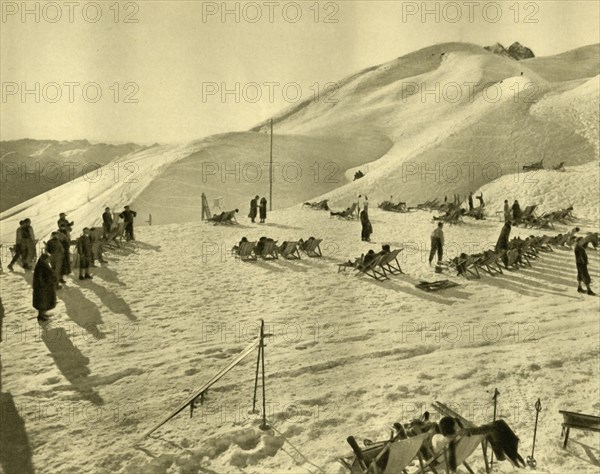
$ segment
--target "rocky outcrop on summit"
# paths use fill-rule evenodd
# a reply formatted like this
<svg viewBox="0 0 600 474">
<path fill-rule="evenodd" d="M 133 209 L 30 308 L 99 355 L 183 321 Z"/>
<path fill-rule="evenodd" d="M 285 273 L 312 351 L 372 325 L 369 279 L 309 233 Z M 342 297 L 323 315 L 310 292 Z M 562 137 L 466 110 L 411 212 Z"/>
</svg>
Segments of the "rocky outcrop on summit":
<svg viewBox="0 0 600 474">
<path fill-rule="evenodd" d="M 514 42 L 508 49 L 508 54 L 515 59 L 520 60 L 534 58 L 535 56 L 532 50 L 522 45 L 518 42 Z"/>
<path fill-rule="evenodd" d="M 522 45 L 518 42 L 514 42 L 507 50 L 501 43 L 496 43 L 493 45 L 484 47 L 484 49 L 494 54 L 509 57 L 516 60 L 520 60 L 534 58 L 535 56 L 532 50 Z"/>
</svg>

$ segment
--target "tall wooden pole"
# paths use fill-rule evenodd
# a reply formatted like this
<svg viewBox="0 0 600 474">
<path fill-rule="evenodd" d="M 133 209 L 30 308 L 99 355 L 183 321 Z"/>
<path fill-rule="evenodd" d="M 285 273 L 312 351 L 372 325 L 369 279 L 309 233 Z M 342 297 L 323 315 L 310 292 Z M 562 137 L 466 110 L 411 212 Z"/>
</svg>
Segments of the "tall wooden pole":
<svg viewBox="0 0 600 474">
<path fill-rule="evenodd" d="M 273 118 L 270 121 L 270 157 L 269 180 L 270 186 L 269 199 L 269 210 L 272 211 L 272 200 L 273 170 Z"/>
</svg>

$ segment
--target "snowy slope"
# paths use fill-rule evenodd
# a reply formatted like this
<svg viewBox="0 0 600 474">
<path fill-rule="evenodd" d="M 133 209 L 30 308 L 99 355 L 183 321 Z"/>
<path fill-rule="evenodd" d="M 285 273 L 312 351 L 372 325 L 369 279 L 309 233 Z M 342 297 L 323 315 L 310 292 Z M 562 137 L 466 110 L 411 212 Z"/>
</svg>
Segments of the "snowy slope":
<svg viewBox="0 0 600 474">
<path fill-rule="evenodd" d="M 478 424 L 492 418 L 491 391 L 500 389 L 499 411 L 520 437 L 523 456 L 530 453 L 534 419 L 533 404 L 539 396 L 543 404 L 535 453 L 540 473 L 597 473 L 597 467 L 585 451 L 597 444 L 597 434 L 573 431 L 568 451 L 561 450 L 559 408 L 598 414 L 598 300 L 576 293 L 573 251 L 562 250 L 542 255 L 530 268 L 469 282 L 449 276 L 462 286 L 442 293 L 424 293 L 413 286 L 418 280 L 439 278 L 427 264 L 431 214 L 423 212 L 402 215 L 371 210 L 375 240 L 406 248 L 400 264 L 406 273 L 385 283 L 338 272 L 336 264 L 380 245 L 359 242 L 359 223 L 330 219 L 326 212 L 292 209 L 271 213 L 270 224 L 218 228 L 201 222 L 139 228 L 137 243 L 109 256 L 109 265 L 94 269 L 94 281 L 69 280 L 52 315 L 51 330 L 39 331 L 30 306 L 31 276 L 19 272 L 2 276 L 4 319 L 2 392 L 12 439 L 21 441 L 20 449 L 5 450 L 4 466 L 31 464 L 45 474 L 72 472 L 96 474 L 251 473 L 320 472 L 285 441 L 329 474 L 343 472 L 334 459 L 349 452 L 346 437 L 386 439 L 390 423 L 418 416 L 435 400 L 444 401 Z M 259 417 L 247 414 L 252 406 L 255 356 L 251 356 L 209 391 L 204 406 L 198 406 L 192 419 L 186 410 L 135 449 L 134 442 L 244 348 L 256 336 L 258 319 L 265 318 L 270 336 L 266 349 L 268 420 L 280 433 L 259 431 Z M 235 262 L 228 250 L 244 235 L 254 240 L 265 234 L 281 241 L 314 235 L 324 238 L 323 259 L 248 263 Z M 478 250 L 496 242 L 501 223 L 491 220 L 446 227 L 447 254 Z M 589 250 L 593 282 L 600 278 L 599 252 Z M 477 473 L 484 473 L 482 459 L 475 454 L 471 463 Z M 515 228 L 513 235 L 541 234 L 536 230 Z M 499 462 L 497 472 L 521 472 Z"/>
</svg>

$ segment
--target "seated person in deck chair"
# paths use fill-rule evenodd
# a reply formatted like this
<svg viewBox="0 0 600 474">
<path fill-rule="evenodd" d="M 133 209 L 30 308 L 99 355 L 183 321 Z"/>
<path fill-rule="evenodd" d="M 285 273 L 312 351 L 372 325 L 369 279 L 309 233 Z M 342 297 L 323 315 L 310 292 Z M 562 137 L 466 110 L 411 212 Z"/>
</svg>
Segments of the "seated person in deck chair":
<svg viewBox="0 0 600 474">
<path fill-rule="evenodd" d="M 352 214 L 352 209 L 351 207 L 347 207 L 345 211 L 341 211 L 337 212 L 338 211 L 330 211 L 330 216 L 348 216 Z"/>
<path fill-rule="evenodd" d="M 313 242 L 316 239 L 312 236 L 305 241 L 302 239 L 299 240 L 299 247 L 304 250 L 305 249 L 307 248 L 309 243 Z"/>
<path fill-rule="evenodd" d="M 237 254 L 239 254 L 239 250 L 243 243 L 248 242 L 248 240 L 246 237 L 242 237 L 240 241 L 237 245 L 232 248 L 232 251 L 236 253 Z"/>
</svg>

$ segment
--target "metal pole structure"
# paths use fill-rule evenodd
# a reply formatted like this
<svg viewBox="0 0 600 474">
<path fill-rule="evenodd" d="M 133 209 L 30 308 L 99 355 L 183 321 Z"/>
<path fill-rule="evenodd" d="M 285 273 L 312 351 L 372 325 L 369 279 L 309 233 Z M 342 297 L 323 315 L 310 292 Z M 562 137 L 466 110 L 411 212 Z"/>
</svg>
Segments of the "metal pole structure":
<svg viewBox="0 0 600 474">
<path fill-rule="evenodd" d="M 273 170 L 273 118 L 270 121 L 270 157 L 269 180 L 270 186 L 269 197 L 269 210 L 272 211 L 272 192 L 273 178 L 272 174 Z"/>
<path fill-rule="evenodd" d="M 265 355 L 264 348 L 265 347 L 264 342 L 264 320 L 261 320 L 261 329 L 260 344 L 259 346 L 261 350 L 262 377 L 262 385 L 263 407 L 263 421 L 260 427 L 263 431 L 269 428 L 266 419 L 266 399 L 265 378 L 265 374 L 264 359 Z"/>
<path fill-rule="evenodd" d="M 500 392 L 495 387 L 494 392 L 493 398 L 494 404 L 493 419 L 494 423 L 496 421 L 497 411 L 497 399 Z M 493 469 L 494 457 L 493 449 L 492 451 L 490 461 L 490 471 Z"/>
<path fill-rule="evenodd" d="M 536 414 L 535 425 L 534 429 L 533 440 L 531 456 L 527 456 L 527 463 L 532 469 L 536 469 L 537 463 L 534 457 L 534 453 L 536 441 L 537 430 L 539 414 L 542 409 L 541 401 L 539 397 L 535 405 Z"/>
<path fill-rule="evenodd" d="M 261 356 L 262 349 L 260 343 L 259 346 L 257 353 L 257 357 L 255 377 L 255 382 L 253 400 L 253 405 L 251 413 L 255 414 L 257 413 L 256 408 L 257 391 L 258 385 L 258 380 L 260 364 Z M 262 333 L 263 335 L 262 326 L 262 322 L 261 325 L 261 342 L 262 340 Z"/>
</svg>

